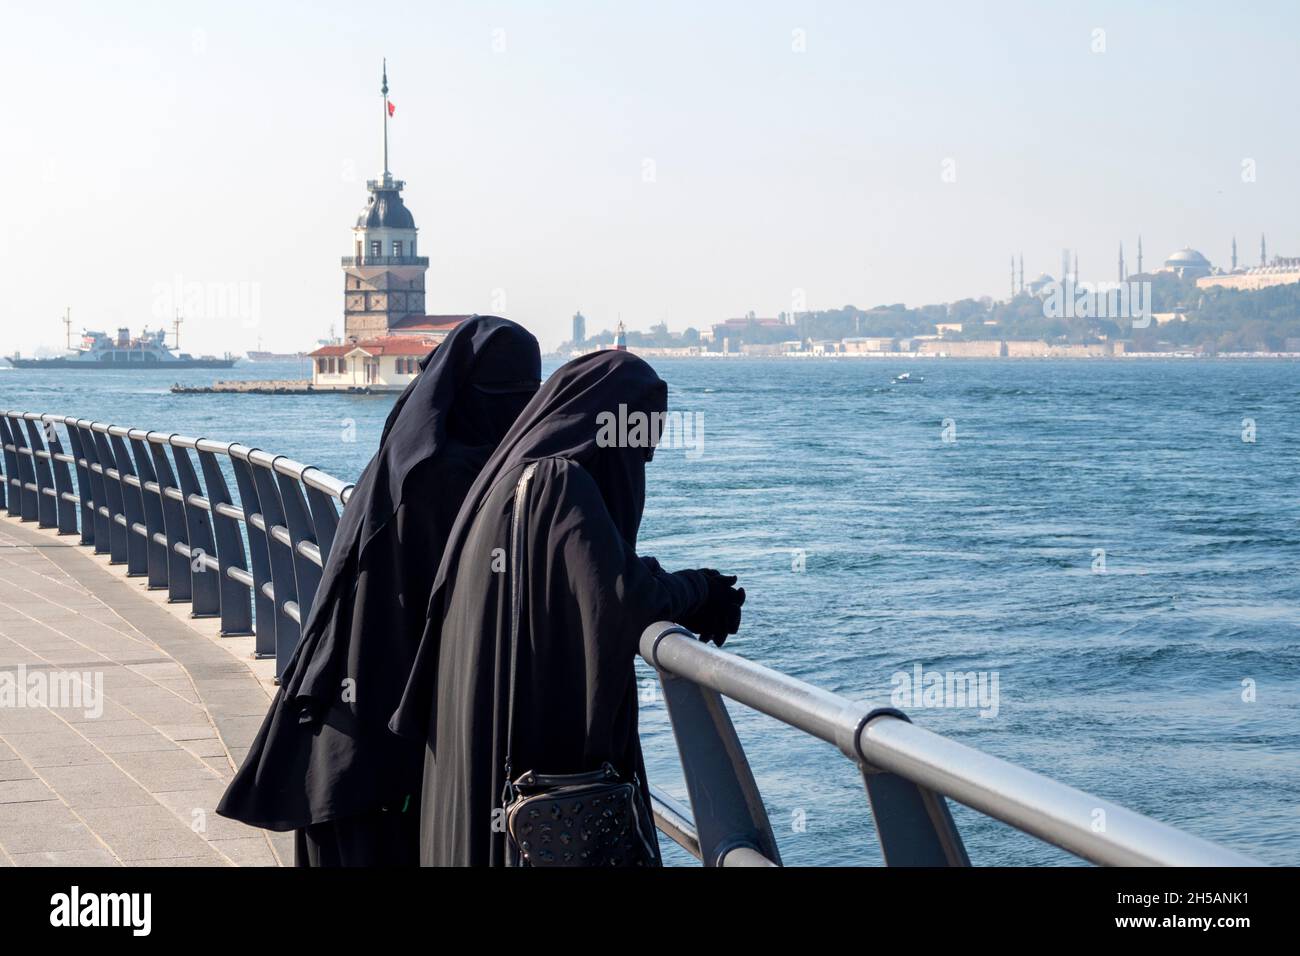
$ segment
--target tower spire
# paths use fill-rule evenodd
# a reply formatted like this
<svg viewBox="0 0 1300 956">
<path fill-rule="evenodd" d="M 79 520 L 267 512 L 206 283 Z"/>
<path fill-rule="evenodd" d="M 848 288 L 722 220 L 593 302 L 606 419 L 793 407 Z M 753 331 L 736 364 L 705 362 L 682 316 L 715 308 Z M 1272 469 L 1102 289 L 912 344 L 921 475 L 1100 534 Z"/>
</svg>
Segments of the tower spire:
<svg viewBox="0 0 1300 956">
<path fill-rule="evenodd" d="M 1137 240 L 1137 266 L 1138 274 L 1143 274 L 1143 262 L 1142 241 L 1140 233 Z"/>
<path fill-rule="evenodd" d="M 386 184 L 391 178 L 389 169 L 388 146 L 388 128 L 389 108 L 387 95 L 389 91 L 386 73 L 386 58 L 384 58 L 382 68 L 382 83 L 381 87 L 383 115 L 384 165 L 383 178 Z"/>
<path fill-rule="evenodd" d="M 1118 255 L 1118 281 L 1122 282 L 1126 280 L 1125 271 L 1125 265 L 1122 240 L 1120 241 Z"/>
<path fill-rule="evenodd" d="M 1263 233 L 1261 233 L 1260 250 L 1260 266 L 1266 266 L 1266 248 L 1265 237 Z"/>
<path fill-rule="evenodd" d="M 1232 239 L 1231 252 L 1231 267 L 1233 272 L 1235 272 L 1237 268 L 1238 262 L 1237 243 L 1236 243 L 1235 234 Z"/>
</svg>

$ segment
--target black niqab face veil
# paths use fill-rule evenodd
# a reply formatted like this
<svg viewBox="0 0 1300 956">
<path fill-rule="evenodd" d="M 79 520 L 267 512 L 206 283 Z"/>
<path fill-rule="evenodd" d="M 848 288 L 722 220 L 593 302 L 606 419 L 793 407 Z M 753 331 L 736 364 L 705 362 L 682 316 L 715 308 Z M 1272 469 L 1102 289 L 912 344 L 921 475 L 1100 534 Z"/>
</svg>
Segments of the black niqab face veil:
<svg viewBox="0 0 1300 956">
<path fill-rule="evenodd" d="M 336 537 L 347 540 L 354 535 L 362 551 L 371 537 L 390 520 L 402 502 L 406 479 L 415 468 L 432 458 L 451 435 L 467 445 L 495 445 L 533 394 L 540 380 L 540 352 L 535 338 L 518 324 L 496 316 L 477 316 L 458 325 L 420 364 L 421 372 L 402 392 L 385 422 L 378 451 L 363 473 L 341 518 Z"/>
<path fill-rule="evenodd" d="M 645 501 L 645 465 L 651 456 L 667 406 L 667 385 L 644 360 L 624 351 L 603 350 L 576 358 L 553 373 L 519 416 L 480 475 L 466 502 L 476 502 L 496 481 L 498 476 L 523 464 L 549 457 L 566 458 L 577 463 L 591 474 L 618 529 L 631 546 L 635 544 Z"/>
<path fill-rule="evenodd" d="M 547 379 L 510 428 L 472 486 L 450 535 L 430 600 L 426 632 L 400 706 L 391 723 L 395 732 L 413 738 L 425 732 L 435 691 L 440 622 L 464 544 L 480 507 L 503 477 L 517 474 L 521 466 L 546 458 L 565 458 L 585 467 L 597 485 L 606 510 L 629 547 L 634 548 L 644 507 L 645 471 L 667 403 L 667 385 L 644 360 L 621 350 L 603 350 L 585 354 L 565 364 Z M 625 426 L 644 421 L 642 430 Z"/>
</svg>

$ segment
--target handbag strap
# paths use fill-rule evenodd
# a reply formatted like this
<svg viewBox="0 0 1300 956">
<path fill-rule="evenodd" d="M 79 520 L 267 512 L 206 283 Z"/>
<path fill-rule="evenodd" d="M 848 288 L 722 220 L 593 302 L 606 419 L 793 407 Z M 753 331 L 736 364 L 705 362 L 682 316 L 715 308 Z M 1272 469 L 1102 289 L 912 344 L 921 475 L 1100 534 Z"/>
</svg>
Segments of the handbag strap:
<svg viewBox="0 0 1300 956">
<path fill-rule="evenodd" d="M 507 713 L 504 796 L 503 803 L 508 802 L 513 791 L 512 756 L 519 636 L 521 612 L 521 578 L 524 554 L 524 539 L 522 526 L 528 486 L 536 470 L 537 462 L 531 462 L 526 466 L 517 483 L 514 497 L 510 535 L 511 552 L 509 565 L 510 581 L 510 656 Z"/>
</svg>

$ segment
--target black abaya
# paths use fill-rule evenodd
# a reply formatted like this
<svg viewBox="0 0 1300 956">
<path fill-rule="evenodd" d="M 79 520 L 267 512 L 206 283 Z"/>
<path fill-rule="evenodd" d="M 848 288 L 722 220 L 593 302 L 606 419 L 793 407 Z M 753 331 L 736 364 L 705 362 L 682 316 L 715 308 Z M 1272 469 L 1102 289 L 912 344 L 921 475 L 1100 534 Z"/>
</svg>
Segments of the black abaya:
<svg viewBox="0 0 1300 956">
<path fill-rule="evenodd" d="M 421 749 L 389 732 L 386 723 L 401 695 L 423 627 L 433 578 L 462 500 L 497 443 L 537 386 L 541 362 L 536 340 L 519 326 L 496 317 L 477 317 L 459 325 L 422 365 L 422 372 L 399 398 L 385 424 L 378 452 L 366 468 L 343 512 L 300 643 L 285 669 L 282 685 L 247 757 L 217 808 L 220 814 L 271 830 L 297 829 L 300 865 L 377 865 L 415 862 Z"/>
<path fill-rule="evenodd" d="M 505 861 L 505 838 L 500 826 L 506 755 L 510 641 L 510 539 L 516 483 L 528 464 L 535 464 L 520 527 L 524 553 L 511 776 L 530 770 L 553 775 L 593 770 L 609 761 L 624 780 L 639 779 L 645 810 L 650 803 L 638 733 L 634 660 L 641 630 L 658 619 L 675 619 L 700 606 L 709 590 L 701 571 L 664 572 L 653 559 L 639 557 L 634 548 L 644 502 L 644 468 L 652 447 L 599 447 L 597 415 L 626 405 L 629 412 L 663 413 L 667 387 L 644 362 L 624 352 L 606 351 L 577 358 L 552 375 L 521 415 L 474 484 L 450 537 L 429 607 L 429 622 L 393 728 L 426 739 L 421 821 L 421 862 L 426 865 L 502 865 Z M 646 841 L 657 847 L 653 824 L 646 818 Z"/>
</svg>

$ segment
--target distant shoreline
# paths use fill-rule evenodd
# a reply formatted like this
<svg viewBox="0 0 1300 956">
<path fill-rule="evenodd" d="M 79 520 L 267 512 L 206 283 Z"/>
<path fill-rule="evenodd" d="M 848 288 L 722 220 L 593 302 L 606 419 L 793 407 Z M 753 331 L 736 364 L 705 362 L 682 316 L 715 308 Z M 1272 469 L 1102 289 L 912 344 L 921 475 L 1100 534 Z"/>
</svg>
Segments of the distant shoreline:
<svg viewBox="0 0 1300 956">
<path fill-rule="evenodd" d="M 1195 353 L 1189 352 L 1138 352 L 1104 355 L 1041 355 L 985 356 L 903 352 L 883 353 L 842 353 L 796 352 L 774 354 L 731 352 L 682 353 L 671 350 L 627 348 L 629 352 L 644 358 L 661 358 L 699 360 L 794 360 L 955 361 L 1016 362 L 1087 361 L 1171 360 L 1186 361 L 1272 360 L 1277 361 L 1300 361 L 1300 352 Z M 550 352 L 548 358 L 566 360 L 586 352 L 570 353 Z"/>
</svg>

